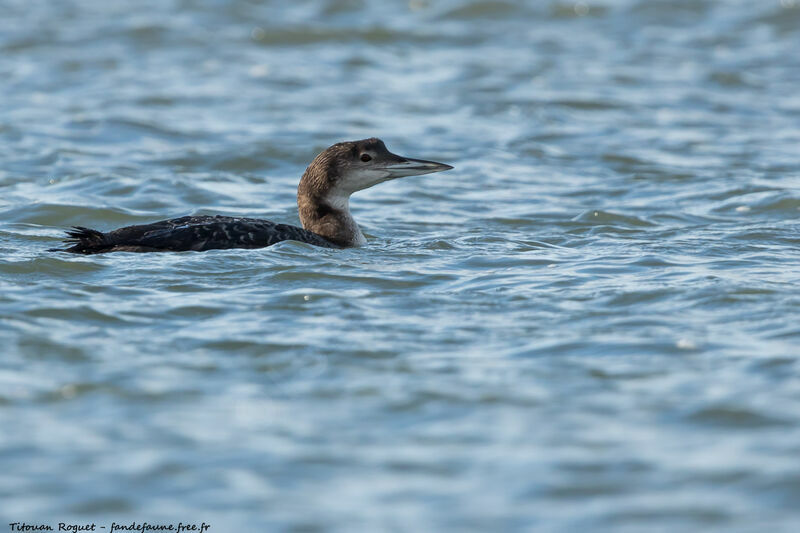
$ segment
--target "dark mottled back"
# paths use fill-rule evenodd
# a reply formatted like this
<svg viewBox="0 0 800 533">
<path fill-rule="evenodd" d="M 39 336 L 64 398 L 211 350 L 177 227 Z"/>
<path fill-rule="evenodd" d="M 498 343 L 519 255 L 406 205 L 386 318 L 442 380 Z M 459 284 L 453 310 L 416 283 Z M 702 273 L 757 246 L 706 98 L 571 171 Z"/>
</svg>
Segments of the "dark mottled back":
<svg viewBox="0 0 800 533">
<path fill-rule="evenodd" d="M 86 228 L 78 227 L 68 232 L 69 237 L 66 241 L 73 245 L 64 251 L 81 254 L 94 254 L 118 251 L 139 252 L 180 251 L 202 251 L 216 249 L 245 248 L 261 248 L 286 240 L 295 240 L 323 247 L 336 248 L 335 244 L 305 229 L 264 220 L 215 215 L 217 216 L 189 216 L 161 221 L 151 224 L 128 226 L 104 233 Z"/>
</svg>

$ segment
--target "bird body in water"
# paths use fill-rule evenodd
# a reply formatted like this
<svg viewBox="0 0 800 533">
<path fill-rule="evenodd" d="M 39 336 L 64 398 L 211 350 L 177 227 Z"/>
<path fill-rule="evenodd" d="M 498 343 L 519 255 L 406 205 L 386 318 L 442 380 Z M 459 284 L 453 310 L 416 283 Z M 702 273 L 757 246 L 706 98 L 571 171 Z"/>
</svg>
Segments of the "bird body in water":
<svg viewBox="0 0 800 533">
<path fill-rule="evenodd" d="M 69 248 L 55 250 L 81 254 L 95 254 L 119 251 L 136 252 L 194 251 L 237 248 L 261 248 L 286 240 L 299 241 L 322 247 L 341 248 L 360 246 L 367 242 L 349 211 L 349 195 L 379 183 L 406 176 L 419 175 L 448 170 L 454 167 L 441 163 L 403 157 L 389 152 L 380 139 L 371 138 L 363 140 L 337 143 L 320 153 L 307 168 L 298 186 L 297 201 L 302 228 L 261 219 L 221 216 L 186 216 L 143 225 L 133 225 L 106 232 L 80 227 L 67 231 Z"/>
</svg>

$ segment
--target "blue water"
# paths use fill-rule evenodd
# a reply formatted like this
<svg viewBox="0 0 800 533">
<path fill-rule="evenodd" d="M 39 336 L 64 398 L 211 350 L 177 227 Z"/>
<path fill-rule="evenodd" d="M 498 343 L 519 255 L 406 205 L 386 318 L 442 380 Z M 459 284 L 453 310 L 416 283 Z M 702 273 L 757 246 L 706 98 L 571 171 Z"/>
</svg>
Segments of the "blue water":
<svg viewBox="0 0 800 533">
<path fill-rule="evenodd" d="M 211 531 L 798 531 L 800 515 L 800 1 L 600 0 L 590 2 L 430 0 L 391 3 L 327 0 L 297 2 L 158 0 L 135 2 L 7 0 L 0 3 L 0 491 L 0 523 L 210 522 Z M 294 192 L 303 169 L 318 152 L 334 142 L 378 135 L 395 153 L 453 164 L 453 171 L 393 181 L 355 195 L 350 205 L 369 242 L 361 249 L 327 250 L 289 241 L 263 250 L 87 256 L 48 253 L 71 224 L 107 229 L 187 214 L 223 213 L 298 224 Z"/>
</svg>

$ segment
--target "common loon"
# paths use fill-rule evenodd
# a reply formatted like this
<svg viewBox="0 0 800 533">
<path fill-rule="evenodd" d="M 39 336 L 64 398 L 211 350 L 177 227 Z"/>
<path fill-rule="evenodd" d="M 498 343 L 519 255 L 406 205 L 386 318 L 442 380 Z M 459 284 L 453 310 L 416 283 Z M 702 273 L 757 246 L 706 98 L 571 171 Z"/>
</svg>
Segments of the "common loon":
<svg viewBox="0 0 800 533">
<path fill-rule="evenodd" d="M 197 251 L 237 248 L 261 248 L 286 240 L 299 241 L 322 247 L 335 248 L 355 247 L 365 244 L 365 239 L 349 210 L 349 199 L 351 194 L 385 181 L 406 176 L 420 175 L 452 169 L 450 165 L 429 161 L 407 158 L 391 153 L 380 139 L 370 138 L 362 140 L 337 143 L 320 153 L 306 169 L 298 186 L 297 201 L 302 228 L 259 219 L 222 216 L 186 216 L 143 225 L 126 226 L 106 233 L 83 227 L 74 227 L 67 232 L 68 238 L 64 241 L 72 246 L 52 251 L 64 251 L 79 254 L 94 254 L 119 251 L 134 252 Z"/>
</svg>

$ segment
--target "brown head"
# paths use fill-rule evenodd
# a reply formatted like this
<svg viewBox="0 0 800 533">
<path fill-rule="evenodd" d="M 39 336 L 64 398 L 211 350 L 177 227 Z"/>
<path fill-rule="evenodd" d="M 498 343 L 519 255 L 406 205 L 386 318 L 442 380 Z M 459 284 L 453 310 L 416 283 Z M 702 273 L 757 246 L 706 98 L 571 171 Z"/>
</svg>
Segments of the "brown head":
<svg viewBox="0 0 800 533">
<path fill-rule="evenodd" d="M 385 181 L 407 176 L 419 175 L 449 170 L 452 166 L 431 161 L 407 158 L 391 153 L 380 139 L 370 138 L 363 140 L 337 143 L 320 153 L 307 168 L 298 186 L 298 205 L 300 218 L 304 228 L 320 235 L 342 246 L 357 246 L 364 243 L 364 238 L 349 211 L 349 198 L 351 194 Z"/>
</svg>

